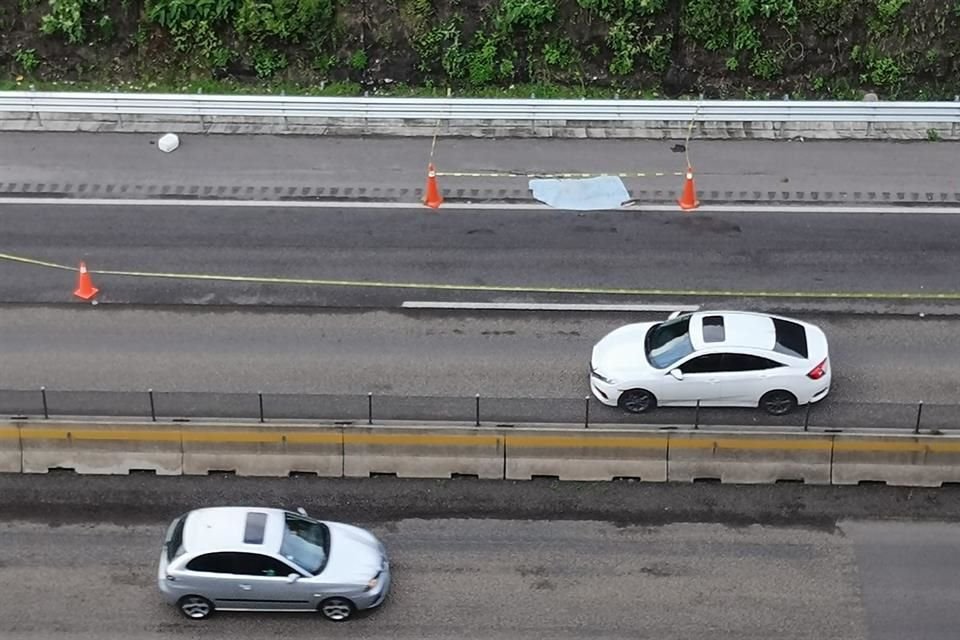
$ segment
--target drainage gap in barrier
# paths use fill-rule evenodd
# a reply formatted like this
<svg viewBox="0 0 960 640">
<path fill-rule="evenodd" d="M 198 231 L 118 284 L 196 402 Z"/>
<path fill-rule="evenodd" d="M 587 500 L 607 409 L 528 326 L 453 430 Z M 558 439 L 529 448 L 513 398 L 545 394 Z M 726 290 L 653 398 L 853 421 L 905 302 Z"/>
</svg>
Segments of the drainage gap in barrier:
<svg viewBox="0 0 960 640">
<path fill-rule="evenodd" d="M 614 476 L 612 481 L 619 482 L 625 482 L 629 483 L 642 482 L 642 477 L 624 476 Z"/>
<path fill-rule="evenodd" d="M 76 471 L 75 468 L 61 467 L 49 467 L 47 470 L 48 473 L 52 475 L 76 475 Z"/>
<path fill-rule="evenodd" d="M 157 474 L 156 469 L 149 469 L 131 468 L 128 473 L 131 475 L 149 475 L 156 476 Z"/>
<path fill-rule="evenodd" d="M 171 421 L 174 423 L 189 423 L 191 419 L 187 418 L 173 418 Z"/>
<path fill-rule="evenodd" d="M 236 476 L 236 469 L 228 470 L 222 470 L 212 469 L 207 472 L 207 476 L 215 476 L 213 475 L 222 476 Z"/>
<path fill-rule="evenodd" d="M 457 473 L 452 473 L 450 477 L 453 479 L 468 479 L 479 480 L 479 474 Z"/>
<path fill-rule="evenodd" d="M 805 484 L 805 480 L 802 478 L 778 478 L 775 482 L 775 484 Z"/>
<path fill-rule="evenodd" d="M 941 484 L 941 488 L 960 488 L 960 482 L 942 482 Z"/>
<path fill-rule="evenodd" d="M 531 476 L 531 481 L 559 481 L 560 479 L 558 475 L 543 475 L 535 474 Z"/>
<path fill-rule="evenodd" d="M 718 484 L 722 482 L 720 477 L 694 477 L 692 481 L 693 483 L 714 484 Z"/>
<path fill-rule="evenodd" d="M 676 426 L 661 426 L 657 428 L 659 429 L 657 430 L 669 430 L 674 431 L 672 430 L 676 430 L 679 428 Z"/>
<path fill-rule="evenodd" d="M 336 426 L 352 426 L 354 425 L 354 421 L 335 421 L 333 424 Z"/>
<path fill-rule="evenodd" d="M 513 424 L 497 423 L 494 427 L 501 428 L 513 428 L 516 426 Z"/>
<path fill-rule="evenodd" d="M 10 416 L 9 420 L 15 420 L 22 421 L 27 420 L 30 418 L 28 416 L 22 415 L 13 415 L 15 416 Z"/>
<path fill-rule="evenodd" d="M 883 480 L 861 480 L 856 483 L 860 486 L 887 486 L 887 482 Z"/>
<path fill-rule="evenodd" d="M 830 428 L 825 428 L 823 433 L 842 433 L 844 429 Z"/>
<path fill-rule="evenodd" d="M 370 472 L 369 477 L 372 478 L 396 478 L 398 477 L 396 472 Z"/>
<path fill-rule="evenodd" d="M 308 477 L 312 478 L 314 477 L 318 477 L 318 473 L 314 471 L 298 471 L 294 470 L 289 472 L 288 477 L 291 478 L 304 478 Z"/>
</svg>

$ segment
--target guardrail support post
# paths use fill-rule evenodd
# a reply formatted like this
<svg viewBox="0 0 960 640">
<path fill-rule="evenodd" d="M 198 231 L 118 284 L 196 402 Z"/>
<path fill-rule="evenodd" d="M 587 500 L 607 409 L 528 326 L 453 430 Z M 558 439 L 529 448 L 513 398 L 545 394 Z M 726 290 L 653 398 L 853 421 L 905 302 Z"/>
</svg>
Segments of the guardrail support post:
<svg viewBox="0 0 960 640">
<path fill-rule="evenodd" d="M 154 397 L 154 393 L 152 389 L 148 389 L 148 393 L 149 397 L 151 414 L 151 420 L 156 423 L 156 417 Z"/>
<path fill-rule="evenodd" d="M 918 403 L 915 428 L 914 431 L 915 434 L 919 434 L 921 422 L 921 418 L 923 406 L 923 400 Z"/>
<path fill-rule="evenodd" d="M 588 394 L 585 398 L 585 429 L 589 429 L 590 404 L 590 397 Z"/>
<path fill-rule="evenodd" d="M 43 406 L 44 418 L 49 420 L 49 415 L 46 391 L 45 387 L 41 386 L 41 391 Z"/>
<path fill-rule="evenodd" d="M 694 429 L 697 430 L 699 429 L 699 421 L 701 401 L 698 399 L 696 403 L 695 414 Z"/>
<path fill-rule="evenodd" d="M 368 425 L 373 425 L 373 409 L 372 392 L 368 392 Z"/>
<path fill-rule="evenodd" d="M 475 399 L 475 426 L 479 427 L 481 422 L 480 419 L 480 395 L 481 394 L 477 393 Z"/>
<path fill-rule="evenodd" d="M 263 394 L 258 391 L 259 415 L 259 423 L 265 423 L 264 417 Z"/>
</svg>

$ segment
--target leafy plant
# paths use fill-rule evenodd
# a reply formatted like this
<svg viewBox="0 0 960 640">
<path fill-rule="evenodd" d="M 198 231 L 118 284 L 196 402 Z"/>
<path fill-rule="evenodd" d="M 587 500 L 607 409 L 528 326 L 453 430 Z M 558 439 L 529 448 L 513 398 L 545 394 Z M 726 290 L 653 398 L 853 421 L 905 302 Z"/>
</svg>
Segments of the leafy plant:
<svg viewBox="0 0 960 640">
<path fill-rule="evenodd" d="M 288 60 L 286 54 L 277 50 L 269 49 L 256 49 L 253 55 L 253 63 L 254 69 L 259 77 L 264 78 L 269 78 L 273 76 L 278 72 L 284 70 L 288 65 Z"/>
<path fill-rule="evenodd" d="M 367 53 L 362 49 L 354 52 L 350 57 L 348 63 L 350 67 L 356 71 L 362 71 L 366 69 L 368 64 L 368 60 Z"/>
<path fill-rule="evenodd" d="M 48 35 L 61 34 L 65 36 L 68 43 L 73 44 L 83 43 L 86 39 L 86 31 L 84 23 L 85 14 L 91 9 L 101 9 L 103 5 L 103 0 L 49 0 L 50 12 L 42 16 L 40 27 L 42 32 Z"/>
<path fill-rule="evenodd" d="M 24 49 L 19 45 L 13 54 L 13 56 L 15 61 L 26 74 L 31 73 L 39 66 L 40 62 L 35 49 Z"/>
<path fill-rule="evenodd" d="M 308 36 L 317 39 L 323 39 L 331 27 L 334 14 L 333 0 L 242 0 L 233 25 L 239 34 L 255 42 L 261 42 L 268 38 L 273 38 L 286 43 L 300 43 Z"/>
<path fill-rule="evenodd" d="M 172 31 L 180 31 L 200 21 L 206 21 L 212 23 L 227 19 L 237 7 L 237 0 L 149 0 L 147 6 L 147 18 L 152 22 Z"/>
<path fill-rule="evenodd" d="M 765 80 L 771 80 L 781 75 L 783 68 L 783 55 L 777 51 L 767 50 L 763 50 L 752 57 L 749 66 L 751 73 L 756 77 Z"/>
</svg>

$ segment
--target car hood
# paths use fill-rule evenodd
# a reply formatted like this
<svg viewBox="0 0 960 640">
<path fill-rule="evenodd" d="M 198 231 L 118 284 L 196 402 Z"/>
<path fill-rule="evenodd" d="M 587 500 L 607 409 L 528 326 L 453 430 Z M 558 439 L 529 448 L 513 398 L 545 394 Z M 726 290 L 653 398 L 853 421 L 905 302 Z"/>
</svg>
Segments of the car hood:
<svg viewBox="0 0 960 640">
<path fill-rule="evenodd" d="M 386 558 L 382 552 L 382 546 L 372 534 L 360 528 L 340 523 L 326 522 L 330 535 L 330 549 L 328 561 L 322 575 L 325 581 L 333 581 L 343 584 L 364 584 L 382 570 Z"/>
<path fill-rule="evenodd" d="M 646 322 L 626 325 L 607 334 L 594 346 L 590 365 L 599 373 L 608 377 L 615 377 L 619 374 L 652 370 L 644 351 L 644 344 L 647 333 L 658 322 Z"/>
</svg>

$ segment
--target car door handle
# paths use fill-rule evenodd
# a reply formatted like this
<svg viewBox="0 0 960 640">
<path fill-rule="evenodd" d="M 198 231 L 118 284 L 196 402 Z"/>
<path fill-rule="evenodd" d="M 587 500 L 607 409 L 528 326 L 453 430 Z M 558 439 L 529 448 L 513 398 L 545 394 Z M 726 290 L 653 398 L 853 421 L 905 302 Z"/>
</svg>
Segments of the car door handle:
<svg viewBox="0 0 960 640">
<path fill-rule="evenodd" d="M 252 586 L 248 584 L 241 584 L 240 583 L 239 588 L 243 590 L 248 591 L 252 589 Z"/>
</svg>

